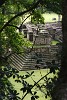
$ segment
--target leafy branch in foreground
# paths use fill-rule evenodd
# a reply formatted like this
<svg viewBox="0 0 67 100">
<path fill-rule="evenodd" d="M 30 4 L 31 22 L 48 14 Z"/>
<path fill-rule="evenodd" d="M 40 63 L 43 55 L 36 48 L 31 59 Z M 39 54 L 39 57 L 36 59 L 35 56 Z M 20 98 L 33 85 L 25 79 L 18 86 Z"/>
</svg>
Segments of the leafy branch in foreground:
<svg viewBox="0 0 67 100">
<path fill-rule="evenodd" d="M 9 23 L 19 16 L 24 15 L 26 13 L 31 11 L 36 8 L 41 1 L 39 0 L 33 5 L 31 5 L 33 6 L 28 9 L 24 11 L 19 13 L 13 17 L 7 22 L 5 24 L 0 30 L 0 34 L 3 30 L 3 28 L 4 30 L 6 26 L 7 27 Z"/>
<path fill-rule="evenodd" d="M 21 91 L 23 91 L 23 93 L 25 93 L 22 98 L 21 100 L 23 100 L 29 92 L 32 96 L 31 98 L 38 98 L 38 97 L 32 95 L 35 95 L 35 91 L 33 94 L 32 89 L 36 86 L 38 86 L 37 89 L 38 87 L 39 89 L 38 83 L 42 80 L 46 77 L 46 76 L 50 74 L 50 72 L 48 73 L 44 76 L 40 78 L 36 83 L 34 80 L 34 85 L 31 85 L 23 79 L 27 78 L 32 76 L 31 75 L 34 73 L 23 76 L 25 75 L 22 76 L 19 76 L 18 80 L 15 81 L 23 84 L 23 88 L 22 86 Z M 31 100 L 32 100 L 33 99 L 31 99 Z"/>
<path fill-rule="evenodd" d="M 34 85 L 31 85 L 31 87 L 29 86 L 31 91 L 36 86 L 37 88 L 39 88 L 40 91 L 43 92 L 43 91 L 41 91 L 42 90 L 42 86 L 44 89 L 47 89 L 47 91 L 44 92 L 46 98 L 47 98 L 47 96 L 50 96 L 51 97 L 51 92 L 52 92 L 52 90 L 54 87 L 57 81 L 58 76 L 57 75 L 58 72 L 57 72 L 58 69 L 57 69 L 57 66 L 55 70 L 54 68 L 51 70 L 51 68 L 50 68 L 50 71 L 45 76 L 43 76 L 36 82 L 33 80 L 34 81 Z M 42 80 L 44 80 L 44 83 L 41 86 L 37 84 Z M 47 77 L 49 75 L 53 73 L 55 76 L 52 78 Z M 22 98 L 21 100 L 23 100 L 26 96 L 28 93 L 27 91 L 26 94 Z M 46 83 L 46 85 L 44 85 L 44 83 Z M 32 93 L 32 91 L 30 93 Z M 56 75 L 55 74 L 56 74 Z M 31 76 L 30 76 L 31 77 Z M 26 91 L 26 90 L 25 91 Z M 34 97 L 33 97 L 34 98 Z M 32 100 L 32 99 L 31 100 Z M 35 99 L 34 100 L 35 100 Z"/>
</svg>

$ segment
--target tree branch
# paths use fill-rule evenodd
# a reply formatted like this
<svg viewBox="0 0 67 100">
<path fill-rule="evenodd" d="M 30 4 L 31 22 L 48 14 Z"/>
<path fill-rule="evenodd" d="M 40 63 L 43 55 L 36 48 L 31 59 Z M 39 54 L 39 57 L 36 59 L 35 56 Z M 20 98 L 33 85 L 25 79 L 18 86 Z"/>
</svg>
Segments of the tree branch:
<svg viewBox="0 0 67 100">
<path fill-rule="evenodd" d="M 28 18 L 32 15 L 30 13 L 30 15 L 26 17 L 22 23 L 23 24 L 26 20 Z"/>
<path fill-rule="evenodd" d="M 50 74 L 50 72 L 48 73 L 37 81 L 33 86 L 31 89 L 35 88 L 33 87 L 35 86 L 43 79 L 48 75 Z M 28 93 L 28 91 L 22 98 L 21 100 L 23 100 L 26 96 Z"/>
<path fill-rule="evenodd" d="M 9 24 L 6 26 L 11 26 L 16 28 L 18 29 L 20 28 L 14 25 Z"/>
<path fill-rule="evenodd" d="M 24 23 L 27 18 L 31 16 L 31 14 L 25 18 L 20 26 L 18 27 L 14 25 L 9 24 L 6 26 L 11 26 L 16 28 L 20 30 L 22 27 L 23 22 Z"/>
<path fill-rule="evenodd" d="M 22 25 L 26 20 L 28 18 L 32 15 L 31 14 L 27 16 L 23 21 L 19 28 L 20 33 L 21 32 L 22 26 Z"/>
<path fill-rule="evenodd" d="M 24 11 L 19 13 L 13 17 L 7 22 L 5 24 L 0 30 L 0 34 L 2 32 L 4 28 L 8 26 L 9 23 L 19 16 L 23 15 L 28 12 L 29 12 L 37 7 L 40 2 L 41 2 L 43 1 L 39 0 L 37 2 L 28 9 Z"/>
</svg>

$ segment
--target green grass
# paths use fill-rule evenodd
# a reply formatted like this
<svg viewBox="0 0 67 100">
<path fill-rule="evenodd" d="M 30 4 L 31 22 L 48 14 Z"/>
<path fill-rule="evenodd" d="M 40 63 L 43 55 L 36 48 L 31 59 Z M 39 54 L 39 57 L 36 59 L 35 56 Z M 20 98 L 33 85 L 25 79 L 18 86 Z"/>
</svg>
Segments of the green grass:
<svg viewBox="0 0 67 100">
<path fill-rule="evenodd" d="M 60 43 L 58 41 L 54 40 L 50 43 L 53 45 L 57 45 L 55 44 Z"/>
<path fill-rule="evenodd" d="M 58 20 L 58 14 L 54 13 L 45 13 L 41 15 L 44 17 L 44 22 L 57 22 Z M 29 22 L 31 19 L 31 17 L 30 17 L 23 23 Z M 62 20 L 62 16 L 61 15 L 60 20 Z M 56 18 L 56 20 L 53 20 L 53 18 Z M 25 17 L 26 18 L 28 15 L 25 16 Z"/>
<path fill-rule="evenodd" d="M 51 45 L 34 45 L 33 48 L 38 48 L 49 47 Z M 59 41 L 53 40 L 52 40 L 50 44 L 53 45 L 57 45 L 55 44 L 59 43 Z"/>
<path fill-rule="evenodd" d="M 40 48 L 45 47 L 49 47 L 51 45 L 34 45 L 33 48 Z"/>
<path fill-rule="evenodd" d="M 26 80 L 28 83 L 33 85 L 34 83 L 32 79 L 32 78 L 37 82 L 42 76 L 46 75 L 49 71 L 49 69 L 42 69 L 40 70 L 34 70 L 34 72 L 32 76 L 32 77 L 27 78 Z M 14 80 L 12 77 L 9 79 L 10 81 L 13 85 L 16 90 L 20 93 L 19 95 L 21 98 L 23 94 L 20 90 L 20 89 L 22 86 L 22 84 L 18 83 L 15 82 L 15 78 Z M 33 91 L 37 91 L 37 95 L 39 96 L 39 99 L 37 100 L 50 100 L 49 96 L 47 99 L 45 97 L 45 93 L 43 93 L 37 88 L 36 89 L 36 85 L 32 90 Z M 23 99 L 26 100 L 31 100 L 31 97 L 30 99 L 31 95 L 29 94 Z M 26 73 L 26 71 L 21 71 L 18 73 L 21 75 L 25 75 Z M 48 77 L 55 77 L 53 76 L 55 75 L 52 74 L 48 75 Z M 44 80 L 42 80 L 38 83 L 40 84 L 44 83 Z M 27 71 L 27 72 L 31 73 L 32 69 L 31 71 Z M 46 91 L 44 88 L 44 92 Z"/>
<path fill-rule="evenodd" d="M 54 22 L 58 21 L 58 14 L 54 13 L 44 13 L 43 16 L 45 20 L 43 21 L 46 22 Z M 62 20 L 62 16 L 61 15 L 60 20 Z M 56 18 L 56 20 L 53 20 L 53 18 Z"/>
</svg>

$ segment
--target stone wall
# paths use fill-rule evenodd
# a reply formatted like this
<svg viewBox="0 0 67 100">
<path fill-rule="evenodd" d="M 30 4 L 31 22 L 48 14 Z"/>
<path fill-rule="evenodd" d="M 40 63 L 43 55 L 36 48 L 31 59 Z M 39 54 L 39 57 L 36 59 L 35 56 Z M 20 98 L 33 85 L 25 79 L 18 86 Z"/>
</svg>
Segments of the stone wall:
<svg viewBox="0 0 67 100">
<path fill-rule="evenodd" d="M 40 39 L 40 42 L 41 44 L 43 43 L 43 44 L 45 44 L 46 39 L 45 41 L 43 39 L 40 39 L 41 36 L 43 38 L 45 39 L 47 36 L 48 40 L 46 40 L 50 42 L 53 39 L 60 41 L 62 42 L 62 26 L 61 26 L 61 22 L 56 22 L 56 23 L 45 23 L 45 24 L 37 24 L 37 25 L 29 24 L 27 23 L 27 24 L 24 24 L 22 25 L 22 30 L 24 32 L 25 36 L 27 36 L 28 39 L 29 40 L 29 37 L 30 37 L 31 33 L 33 33 L 32 38 L 34 39 L 32 41 L 34 43 L 34 40 L 37 38 L 38 40 L 37 39 L 35 43 L 38 44 L 39 39 Z M 38 38 L 39 37 L 39 38 Z M 41 40 L 42 40 L 42 41 Z M 42 43 L 41 42 L 42 42 Z"/>
</svg>

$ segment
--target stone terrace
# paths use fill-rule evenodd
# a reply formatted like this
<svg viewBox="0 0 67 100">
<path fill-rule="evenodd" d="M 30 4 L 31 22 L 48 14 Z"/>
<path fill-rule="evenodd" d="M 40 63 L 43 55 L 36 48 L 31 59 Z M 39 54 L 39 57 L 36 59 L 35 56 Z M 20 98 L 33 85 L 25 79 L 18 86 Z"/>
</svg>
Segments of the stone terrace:
<svg viewBox="0 0 67 100">
<path fill-rule="evenodd" d="M 30 53 L 20 54 L 13 54 L 9 59 L 10 65 L 18 70 L 26 70 L 37 69 L 36 67 L 40 68 L 44 68 L 48 67 L 46 64 L 46 62 L 50 62 L 50 63 L 55 60 L 57 65 L 59 63 L 57 58 L 56 55 L 58 50 L 59 52 L 59 48 L 58 45 L 51 45 L 51 41 L 54 39 L 60 41 L 62 41 L 62 30 L 61 23 L 57 23 L 59 22 L 55 23 L 46 23 L 45 25 L 43 24 L 39 24 L 35 25 L 27 23 L 28 24 L 23 24 L 22 27 L 22 32 L 24 33 L 25 37 L 26 38 L 34 43 L 34 46 L 31 52 Z"/>
</svg>

